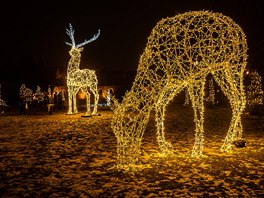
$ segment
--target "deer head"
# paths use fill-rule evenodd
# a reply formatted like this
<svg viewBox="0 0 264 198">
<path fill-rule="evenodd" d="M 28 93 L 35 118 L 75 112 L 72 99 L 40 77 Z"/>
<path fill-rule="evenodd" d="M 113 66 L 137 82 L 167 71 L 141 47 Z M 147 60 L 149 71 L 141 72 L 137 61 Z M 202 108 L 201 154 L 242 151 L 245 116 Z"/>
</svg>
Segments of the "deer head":
<svg viewBox="0 0 264 198">
<path fill-rule="evenodd" d="M 96 40 L 99 37 L 100 33 L 100 29 L 98 29 L 98 33 L 94 35 L 91 39 L 87 40 L 85 38 L 85 41 L 77 45 L 76 44 L 74 38 L 74 34 L 75 30 L 72 27 L 71 23 L 69 23 L 69 29 L 66 28 L 66 34 L 69 35 L 70 39 L 71 39 L 71 43 L 67 42 L 65 42 L 66 44 L 71 46 L 73 48 L 83 49 L 81 47 Z"/>
</svg>

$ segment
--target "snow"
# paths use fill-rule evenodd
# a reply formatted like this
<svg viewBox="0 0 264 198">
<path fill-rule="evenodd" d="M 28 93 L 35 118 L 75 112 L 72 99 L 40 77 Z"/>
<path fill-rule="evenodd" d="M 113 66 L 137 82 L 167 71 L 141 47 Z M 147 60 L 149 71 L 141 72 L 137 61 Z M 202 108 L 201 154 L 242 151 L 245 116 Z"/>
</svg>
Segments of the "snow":
<svg viewBox="0 0 264 198">
<path fill-rule="evenodd" d="M 175 151 L 173 155 L 169 156 L 160 155 L 156 141 L 154 115 L 150 120 L 142 141 L 141 154 L 138 165 L 130 172 L 118 171 L 116 167 L 116 139 L 111 129 L 110 125 L 113 112 L 109 110 L 99 110 L 100 116 L 81 118 L 82 114 L 68 115 L 63 111 L 54 111 L 53 115 L 49 115 L 45 112 L 21 116 L 15 113 L 0 115 L 0 152 L 1 156 L 0 167 L 0 181 L 1 197 L 21 197 L 21 195 L 31 197 L 162 197 L 200 197 L 204 196 L 231 197 L 243 196 L 248 197 L 260 197 L 264 195 L 264 117 L 243 116 L 244 133 L 243 137 L 246 141 L 246 148 L 235 148 L 232 154 L 221 153 L 220 149 L 230 122 L 231 113 L 229 107 L 222 107 L 205 110 L 205 136 L 204 157 L 200 159 L 194 159 L 190 157 L 192 146 L 194 142 L 194 126 L 191 107 L 177 104 L 168 106 L 165 124 L 167 140 L 171 142 Z"/>
</svg>

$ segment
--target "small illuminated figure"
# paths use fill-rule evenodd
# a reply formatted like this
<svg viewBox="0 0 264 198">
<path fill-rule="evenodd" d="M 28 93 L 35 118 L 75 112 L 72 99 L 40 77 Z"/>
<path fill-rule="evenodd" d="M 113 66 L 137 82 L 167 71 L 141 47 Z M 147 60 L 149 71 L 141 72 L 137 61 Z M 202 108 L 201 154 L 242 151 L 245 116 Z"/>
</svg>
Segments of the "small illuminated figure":
<svg viewBox="0 0 264 198">
<path fill-rule="evenodd" d="M 86 96 L 86 100 L 87 110 L 85 116 L 97 115 L 97 109 L 99 97 L 98 92 L 98 87 L 97 89 L 98 82 L 97 77 L 94 70 L 84 69 L 80 69 L 81 52 L 83 51 L 83 46 L 87 44 L 92 42 L 98 38 L 100 34 L 100 30 L 98 30 L 98 33 L 88 40 L 85 40 L 84 42 L 77 45 L 75 44 L 74 35 L 74 31 L 71 24 L 69 24 L 69 29 L 66 29 L 66 32 L 69 36 L 71 40 L 71 44 L 67 42 L 65 43 L 71 46 L 71 50 L 69 52 L 71 58 L 68 64 L 67 73 L 67 77 L 68 99 L 68 114 L 78 113 L 76 99 L 76 95 L 80 89 Z M 90 92 L 92 92 L 94 96 L 94 107 L 91 115 L 90 98 Z"/>
<path fill-rule="evenodd" d="M 153 29 L 148 39 L 148 41 L 143 53 L 140 58 L 136 76 L 131 89 L 124 96 L 121 104 L 115 104 L 114 114 L 111 126 L 117 139 L 117 152 L 118 164 L 120 167 L 136 163 L 140 154 L 140 148 L 143 134 L 147 125 L 151 111 L 154 110 L 156 114 L 157 140 L 161 152 L 165 154 L 169 154 L 173 152 L 172 145 L 165 140 L 164 123 L 166 107 L 178 93 L 187 88 L 194 112 L 195 132 L 195 140 L 192 152 L 192 157 L 200 157 L 203 155 L 204 139 L 204 88 L 206 77 L 210 72 L 229 100 L 232 111 L 232 117 L 228 131 L 221 149 L 223 151 L 232 151 L 233 147 L 233 142 L 242 138 L 242 130 L 241 115 L 245 107 L 246 102 L 243 81 L 243 76 L 247 61 L 247 44 L 246 37 L 242 29 L 230 18 L 219 13 L 215 13 L 207 11 L 191 11 L 160 20 Z"/>
</svg>

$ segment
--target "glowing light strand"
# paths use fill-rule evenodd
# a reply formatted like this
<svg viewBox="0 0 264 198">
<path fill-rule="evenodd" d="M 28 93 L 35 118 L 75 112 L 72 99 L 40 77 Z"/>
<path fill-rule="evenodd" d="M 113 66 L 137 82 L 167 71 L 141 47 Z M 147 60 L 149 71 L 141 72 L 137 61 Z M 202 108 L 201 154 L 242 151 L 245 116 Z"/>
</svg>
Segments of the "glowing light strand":
<svg viewBox="0 0 264 198">
<path fill-rule="evenodd" d="M 181 91 L 187 88 L 194 112 L 195 132 L 195 140 L 192 152 L 192 157 L 199 157 L 203 156 L 204 138 L 204 86 L 206 77 L 210 72 L 229 100 L 232 110 L 232 119 L 226 137 L 220 151 L 232 151 L 234 141 L 242 138 L 242 129 L 241 116 L 246 104 L 243 82 L 243 75 L 247 62 L 247 46 L 246 37 L 242 29 L 230 18 L 219 13 L 215 13 L 206 11 L 191 11 L 171 17 L 160 20 L 154 28 L 148 38 L 148 42 L 143 53 L 140 58 L 136 76 L 131 89 L 124 96 L 121 104 L 117 104 L 116 99 L 113 100 L 115 109 L 111 126 L 117 139 L 117 158 L 119 168 L 136 163 L 140 154 L 140 148 L 142 137 L 149 119 L 151 110 L 155 110 L 156 114 L 157 140 L 161 152 L 165 154 L 170 154 L 173 150 L 172 145 L 165 140 L 164 123 L 166 107 L 173 98 Z"/>
<path fill-rule="evenodd" d="M 66 29 L 66 32 L 69 36 L 71 40 L 71 43 L 65 42 L 66 44 L 71 46 L 71 50 L 69 52 L 71 58 L 68 64 L 67 73 L 67 77 L 68 99 L 68 114 L 78 113 L 76 98 L 78 91 L 81 90 L 86 96 L 86 102 L 87 110 L 85 114 L 86 116 L 95 115 L 97 114 L 97 109 L 99 97 L 98 92 L 98 87 L 97 89 L 98 82 L 97 77 L 94 70 L 84 69 L 79 69 L 80 67 L 81 52 L 83 51 L 83 46 L 94 41 L 98 38 L 100 34 L 100 30 L 98 30 L 98 33 L 88 40 L 86 40 L 82 43 L 76 45 L 74 38 L 74 34 L 75 30 L 73 29 L 71 24 L 69 24 L 69 29 Z M 92 92 L 94 96 L 94 106 L 93 111 L 91 114 L 90 99 L 90 92 Z"/>
</svg>

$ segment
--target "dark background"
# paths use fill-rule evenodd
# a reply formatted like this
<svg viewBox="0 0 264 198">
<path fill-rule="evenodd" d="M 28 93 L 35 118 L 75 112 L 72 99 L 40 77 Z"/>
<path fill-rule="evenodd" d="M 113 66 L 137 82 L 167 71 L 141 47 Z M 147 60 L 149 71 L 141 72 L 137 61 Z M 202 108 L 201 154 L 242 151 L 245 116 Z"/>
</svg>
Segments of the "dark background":
<svg viewBox="0 0 264 198">
<path fill-rule="evenodd" d="M 263 77 L 262 55 L 264 52 L 264 34 L 263 23 L 264 15 L 262 11 L 261 1 L 245 0 L 223 0 L 219 1 L 213 0 L 188 0 L 169 0 L 155 1 L 151 0 L 129 1 L 121 1 L 117 0 L 109 1 L 92 1 L 88 0 L 62 1 L 44 1 L 10 1 L 1 6 L 2 10 L 0 14 L 1 18 L 1 60 L 0 65 L 1 69 L 0 78 L 0 82 L 2 82 L 2 96 L 8 97 L 12 93 L 18 94 L 19 88 L 23 82 L 29 87 L 35 90 L 37 85 L 44 86 L 43 89 L 47 89 L 47 85 L 54 82 L 57 69 L 65 73 L 69 59 L 69 54 L 70 46 L 66 45 L 65 41 L 71 42 L 65 31 L 69 23 L 72 23 L 75 33 L 75 39 L 76 43 L 80 43 L 87 39 L 91 38 L 100 28 L 101 32 L 100 37 L 95 41 L 85 46 L 84 50 L 82 53 L 81 68 L 86 68 L 93 69 L 100 74 L 104 71 L 119 71 L 130 72 L 136 71 L 139 58 L 146 44 L 149 35 L 152 29 L 158 21 L 162 18 L 173 16 L 179 13 L 195 10 L 206 10 L 218 12 L 229 16 L 242 27 L 247 37 L 249 50 L 248 69 L 257 70 Z"/>
</svg>

